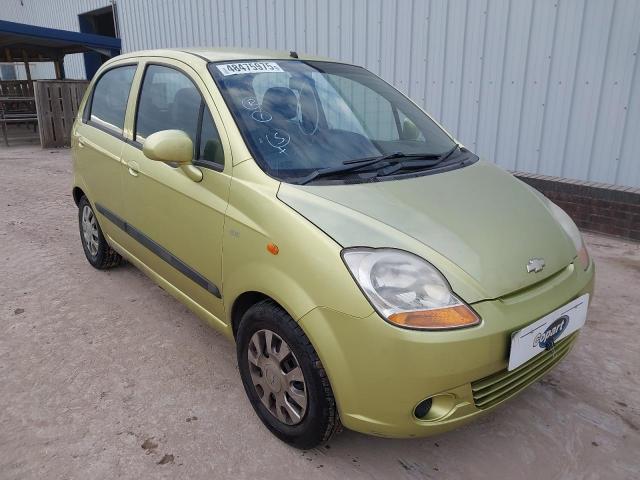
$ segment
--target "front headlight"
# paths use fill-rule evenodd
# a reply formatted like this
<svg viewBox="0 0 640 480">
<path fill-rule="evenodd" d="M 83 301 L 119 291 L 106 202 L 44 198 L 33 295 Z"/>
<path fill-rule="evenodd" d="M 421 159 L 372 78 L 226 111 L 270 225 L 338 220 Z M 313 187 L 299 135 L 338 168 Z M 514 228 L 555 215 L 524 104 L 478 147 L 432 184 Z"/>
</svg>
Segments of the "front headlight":
<svg viewBox="0 0 640 480">
<path fill-rule="evenodd" d="M 404 251 L 392 249 L 350 248 L 342 251 L 343 260 L 363 292 L 377 311 L 390 322 L 401 327 L 420 329 L 447 329 L 467 327 L 479 324 L 480 320 L 476 313 L 455 295 L 443 275 L 431 264 L 419 257 Z"/>
<path fill-rule="evenodd" d="M 560 224 L 572 241 L 576 249 L 578 261 L 584 270 L 588 269 L 590 262 L 590 258 L 583 238 L 578 228 L 573 221 L 565 211 L 554 203 L 546 199 L 554 217 Z"/>
</svg>

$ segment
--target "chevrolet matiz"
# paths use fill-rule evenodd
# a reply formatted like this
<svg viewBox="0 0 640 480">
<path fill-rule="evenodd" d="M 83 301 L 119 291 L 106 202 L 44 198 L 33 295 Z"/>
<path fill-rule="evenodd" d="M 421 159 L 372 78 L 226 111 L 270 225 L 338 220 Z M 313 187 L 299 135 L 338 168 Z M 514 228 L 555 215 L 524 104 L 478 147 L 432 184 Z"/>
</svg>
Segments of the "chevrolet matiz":
<svg viewBox="0 0 640 480">
<path fill-rule="evenodd" d="M 90 84 L 72 130 L 74 176 L 73 197 L 77 205 L 82 247 L 89 263 L 100 270 L 116 266 L 125 258 L 201 318 L 236 342 L 239 371 L 247 396 L 259 418 L 277 437 L 298 448 L 310 448 L 326 441 L 342 427 L 382 437 L 420 437 L 457 427 L 509 399 L 553 368 L 570 351 L 585 320 L 594 282 L 594 267 L 577 226 L 559 207 L 509 173 L 475 155 L 408 98 L 364 68 L 332 60 L 289 53 L 256 50 L 178 49 L 137 52 L 116 57 L 103 65 Z"/>
</svg>

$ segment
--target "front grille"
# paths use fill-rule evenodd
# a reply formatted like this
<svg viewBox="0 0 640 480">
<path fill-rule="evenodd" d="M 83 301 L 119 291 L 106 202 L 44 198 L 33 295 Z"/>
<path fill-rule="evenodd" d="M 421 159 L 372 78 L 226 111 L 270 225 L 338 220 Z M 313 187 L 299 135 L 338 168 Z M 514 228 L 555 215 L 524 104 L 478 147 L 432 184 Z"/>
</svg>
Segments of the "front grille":
<svg viewBox="0 0 640 480">
<path fill-rule="evenodd" d="M 512 371 L 504 370 L 471 383 L 474 401 L 477 408 L 486 409 L 514 395 L 541 377 L 562 359 L 569 351 L 577 336 L 577 331 L 555 345 L 555 352 L 548 351 L 535 357 L 523 365 Z"/>
</svg>

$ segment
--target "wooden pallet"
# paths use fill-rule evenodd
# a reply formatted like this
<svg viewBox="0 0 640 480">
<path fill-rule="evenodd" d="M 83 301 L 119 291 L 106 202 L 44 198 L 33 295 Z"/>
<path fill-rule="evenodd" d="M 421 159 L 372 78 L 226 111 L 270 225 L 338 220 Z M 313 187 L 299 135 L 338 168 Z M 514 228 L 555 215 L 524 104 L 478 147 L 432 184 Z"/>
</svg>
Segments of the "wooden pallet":
<svg viewBox="0 0 640 480">
<path fill-rule="evenodd" d="M 35 82 L 35 96 L 41 144 L 45 148 L 69 146 L 71 129 L 81 101 L 89 82 L 81 80 L 39 80 Z"/>
<path fill-rule="evenodd" d="M 0 97 L 34 97 L 34 88 L 32 80 L 4 80 L 0 82 Z"/>
</svg>

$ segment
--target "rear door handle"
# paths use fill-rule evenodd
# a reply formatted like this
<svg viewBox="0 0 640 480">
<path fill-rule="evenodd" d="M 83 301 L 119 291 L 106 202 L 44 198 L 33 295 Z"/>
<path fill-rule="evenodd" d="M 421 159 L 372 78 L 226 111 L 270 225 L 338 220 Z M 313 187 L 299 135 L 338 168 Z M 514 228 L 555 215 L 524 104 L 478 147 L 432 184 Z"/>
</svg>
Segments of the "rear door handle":
<svg viewBox="0 0 640 480">
<path fill-rule="evenodd" d="M 84 137 L 80 136 L 78 136 L 77 139 L 78 143 L 78 147 L 80 148 L 84 148 L 85 146 L 85 141 Z"/>
<path fill-rule="evenodd" d="M 139 171 L 139 167 L 136 161 L 130 161 L 128 164 L 128 171 L 130 175 L 134 176 L 138 176 Z"/>
</svg>

